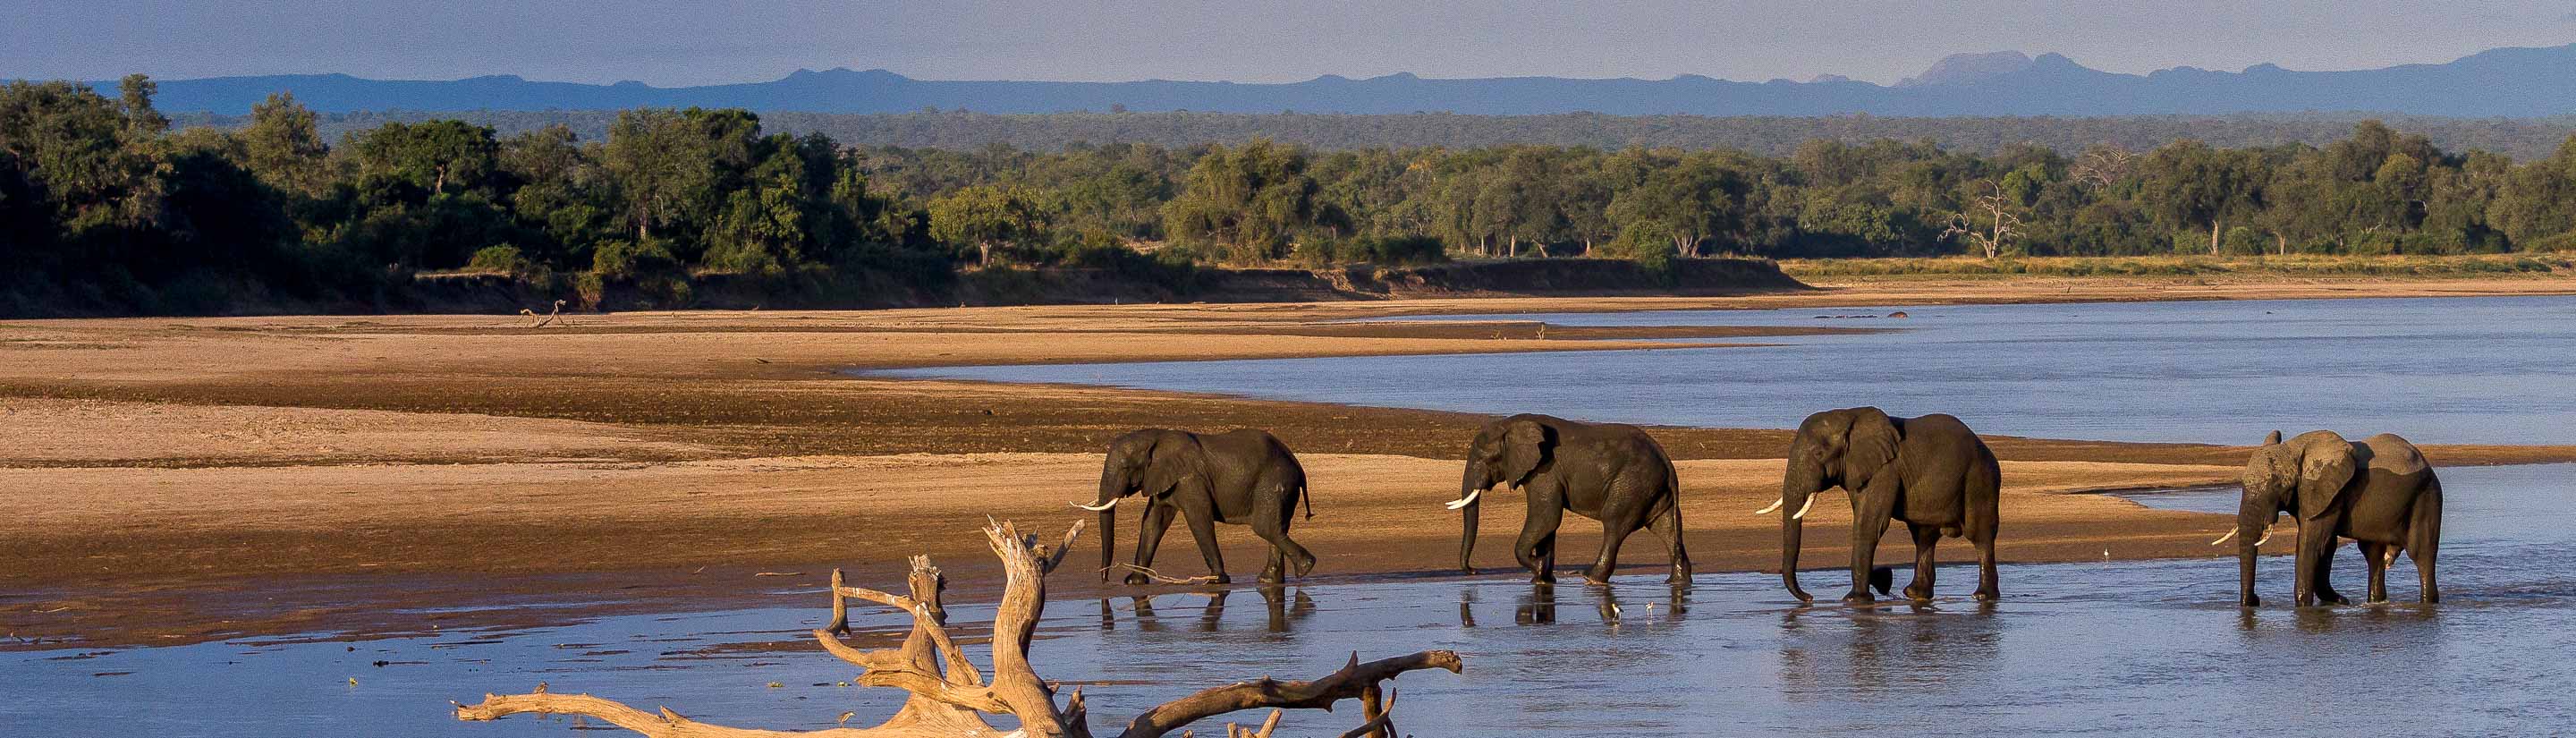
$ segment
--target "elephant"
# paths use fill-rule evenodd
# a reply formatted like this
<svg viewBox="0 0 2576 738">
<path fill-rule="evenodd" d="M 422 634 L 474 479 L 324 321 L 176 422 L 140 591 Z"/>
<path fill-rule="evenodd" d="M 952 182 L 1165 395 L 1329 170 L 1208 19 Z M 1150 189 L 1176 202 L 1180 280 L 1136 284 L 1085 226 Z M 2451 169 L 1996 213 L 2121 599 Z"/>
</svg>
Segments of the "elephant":
<svg viewBox="0 0 2576 738">
<path fill-rule="evenodd" d="M 1523 414 L 1489 422 L 1476 434 L 1469 448 L 1459 498 L 1446 506 L 1463 512 L 1463 530 L 1459 554 L 1460 569 L 1473 574 L 1472 553 L 1477 542 L 1481 495 L 1498 484 L 1525 494 L 1528 514 L 1513 553 L 1537 583 L 1553 583 L 1556 531 L 1565 510 L 1603 523 L 1601 552 L 1584 576 L 1588 584 L 1608 584 L 1621 545 L 1631 533 L 1649 528 L 1668 545 L 1671 568 L 1668 583 L 1687 584 L 1692 570 L 1682 536 L 1676 470 L 1660 445 L 1641 429 L 1628 425 L 1583 423 L 1544 415 Z"/>
<path fill-rule="evenodd" d="M 1796 581 L 1804 517 L 1821 491 L 1837 485 L 1848 491 L 1853 511 L 1850 561 L 1852 584 L 1844 602 L 1863 603 L 1875 601 L 1868 588 L 1874 583 L 1884 593 L 1890 575 L 1873 567 L 1877 545 L 1891 519 L 1905 521 L 1916 546 L 1915 578 L 1903 592 L 1911 600 L 1928 602 L 1934 591 L 1934 548 L 1941 536 L 1964 537 L 1978 549 L 1981 580 L 1974 597 L 1983 602 L 2000 597 L 1994 546 L 1999 523 L 2000 464 L 1988 446 L 1960 419 L 1944 414 L 1895 419 L 1874 406 L 1822 411 L 1809 416 L 1798 426 L 1788 453 L 1781 497 L 1754 514 L 1781 513 L 1781 577 L 1788 592 L 1804 603 L 1813 601 Z"/>
<path fill-rule="evenodd" d="M 2355 444 L 2329 430 L 2306 432 L 2284 443 L 2280 431 L 2273 431 L 2253 453 L 2243 476 L 2243 494 L 2235 528 L 2212 545 L 2238 539 L 2241 605 L 2249 607 L 2261 605 L 2253 587 L 2256 553 L 2280 513 L 2292 514 L 2298 529 L 2295 600 L 2300 605 L 2349 603 L 2329 585 L 2330 562 L 2340 537 L 2355 539 L 2368 562 L 2368 602 L 2385 602 L 2385 573 L 2400 550 L 2410 554 L 2420 579 L 2419 602 L 2439 602 L 2436 572 L 2442 499 L 2441 482 L 2420 451 L 2403 437 L 2380 433 Z"/>
<path fill-rule="evenodd" d="M 1305 473 L 1292 452 L 1271 433 L 1247 428 L 1207 435 L 1168 429 L 1143 429 L 1119 436 L 1108 448 L 1095 502 L 1073 506 L 1099 513 L 1104 579 L 1114 563 L 1115 505 L 1130 495 L 1140 496 L 1145 503 L 1133 564 L 1138 570 L 1150 567 L 1162 538 L 1176 513 L 1183 517 L 1216 583 L 1230 583 L 1214 533 L 1214 523 L 1246 524 L 1273 548 L 1259 581 L 1280 583 L 1291 560 L 1299 577 L 1309 574 L 1317 557 L 1287 536 L 1296 506 L 1303 499 L 1309 520 L 1313 515 Z M 1130 571 L 1124 582 L 1141 585 L 1151 579 L 1141 571 Z"/>
</svg>

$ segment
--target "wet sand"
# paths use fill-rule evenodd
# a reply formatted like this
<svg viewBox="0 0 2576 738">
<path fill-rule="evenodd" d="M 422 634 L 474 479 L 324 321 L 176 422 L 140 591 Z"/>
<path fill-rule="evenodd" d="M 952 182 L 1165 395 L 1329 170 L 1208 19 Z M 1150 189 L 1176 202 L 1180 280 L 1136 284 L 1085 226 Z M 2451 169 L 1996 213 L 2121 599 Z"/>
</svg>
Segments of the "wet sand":
<svg viewBox="0 0 2576 738">
<path fill-rule="evenodd" d="M 1270 427 L 1300 452 L 1313 478 L 1315 517 L 1293 533 L 1322 556 L 1318 577 L 1449 575 L 1455 571 L 1457 455 L 1480 418 L 1463 414 L 1089 388 L 853 378 L 839 370 L 951 364 L 1573 350 L 1757 343 L 1778 329 L 1567 329 L 1520 321 L 1342 324 L 1331 321 L 1416 314 L 2113 299 L 2576 292 L 2576 280 L 2171 284 L 2062 279 L 1875 282 L 1812 292 L 1713 298 L 1528 298 L 1280 305 L 1139 305 L 821 313 L 620 313 L 537 330 L 506 316 L 313 317 L 0 322 L 0 561 L 0 647 L 187 642 L 236 635 L 571 616 L 591 608 L 706 606 L 814 586 L 836 565 L 866 582 L 915 552 L 935 555 L 972 594 L 988 558 L 974 529 L 989 515 L 1049 527 L 1088 517 L 1063 503 L 1091 496 L 1105 440 L 1132 427 Z M 2008 481 L 2002 556 L 2012 562 L 2210 556 L 2222 517 L 2159 511 L 2084 491 L 2226 483 L 2244 458 L 2238 447 L 1993 438 Z M 1661 428 L 1654 432 L 1681 463 L 1689 546 L 1702 571 L 1776 568 L 1777 519 L 1748 514 L 1774 497 L 1787 431 Z M 2576 461 L 2576 447 L 2428 447 L 2438 464 Z M 1510 569 L 1517 505 L 1503 496 L 1485 512 L 1478 564 L 1488 573 Z M 1805 566 L 1833 567 L 1844 514 L 1834 499 L 1817 506 Z M 1262 560 L 1240 528 L 1220 529 L 1230 569 L 1247 582 Z M 1559 565 L 1579 566 L 1597 546 L 1597 528 L 1569 521 Z M 1167 574 L 1201 574 L 1198 554 L 1176 529 L 1159 560 Z M 1640 534 L 1622 555 L 1627 572 L 1660 571 L 1663 546 Z M 536 600 L 567 608 L 420 614 L 420 609 Z M 1819 330 L 1901 330 L 1901 319 L 1818 325 Z M 1076 597 L 1100 585 L 1075 574 L 1059 590 Z M 1906 546 L 1886 545 L 1882 562 L 1910 560 Z M 1090 539 L 1075 560 L 1097 563 Z M 1971 553 L 1951 541 L 1945 559 Z"/>
</svg>

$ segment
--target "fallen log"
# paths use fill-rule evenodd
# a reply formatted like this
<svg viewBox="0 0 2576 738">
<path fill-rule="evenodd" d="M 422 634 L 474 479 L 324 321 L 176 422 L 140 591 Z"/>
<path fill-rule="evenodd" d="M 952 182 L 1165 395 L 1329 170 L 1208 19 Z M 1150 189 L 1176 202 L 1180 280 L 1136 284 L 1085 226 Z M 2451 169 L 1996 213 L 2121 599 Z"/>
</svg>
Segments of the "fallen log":
<svg viewBox="0 0 2576 738">
<path fill-rule="evenodd" d="M 909 695 L 901 709 L 884 724 L 868 728 L 780 731 L 713 725 L 692 720 L 666 707 L 652 713 L 615 701 L 583 694 L 552 694 L 542 685 L 530 694 L 486 694 L 481 702 L 454 707 L 458 720 L 487 721 L 518 714 L 574 715 L 598 720 L 653 738 L 773 738 L 792 735 L 825 738 L 922 738 L 1002 735 L 1008 732 L 987 722 L 986 715 L 1009 716 L 1018 722 L 1015 734 L 1035 738 L 1091 738 L 1087 710 L 1078 688 L 1059 705 L 1053 684 L 1041 678 L 1027 659 L 1029 644 L 1045 605 L 1044 577 L 1060 564 L 1083 526 L 1077 521 L 1057 545 L 1048 546 L 1003 521 L 984 528 L 991 548 L 1003 565 L 1005 583 L 990 639 L 992 670 L 989 678 L 965 655 L 948 628 L 941 596 L 946 581 L 927 557 L 913 556 L 906 595 L 845 585 L 841 571 L 833 571 L 830 588 L 832 621 L 812 633 L 824 652 L 860 668 L 859 686 L 902 688 Z M 1312 681 L 1280 681 L 1268 678 L 1209 688 L 1144 711 L 1126 724 L 1119 738 L 1158 738 L 1193 722 L 1237 711 L 1272 708 L 1258 731 L 1227 725 L 1227 735 L 1269 738 L 1287 709 L 1330 709 L 1338 700 L 1362 699 L 1364 724 L 1341 735 L 1392 735 L 1393 690 L 1378 699 L 1382 684 L 1407 671 L 1434 669 L 1460 672 L 1463 664 L 1455 652 L 1438 650 L 1362 663 L 1355 652 L 1344 668 Z M 845 643 L 848 599 L 859 599 L 908 613 L 913 623 L 901 647 L 864 651 Z"/>
</svg>

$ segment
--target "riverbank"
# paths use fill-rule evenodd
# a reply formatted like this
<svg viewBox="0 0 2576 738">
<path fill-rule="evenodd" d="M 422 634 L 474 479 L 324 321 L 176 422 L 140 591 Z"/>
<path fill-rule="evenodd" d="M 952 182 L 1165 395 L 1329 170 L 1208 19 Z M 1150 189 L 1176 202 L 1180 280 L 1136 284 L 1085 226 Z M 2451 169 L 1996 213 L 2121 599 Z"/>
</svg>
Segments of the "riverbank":
<svg viewBox="0 0 2576 738">
<path fill-rule="evenodd" d="M 621 313 L 539 328 L 507 315 L 30 321 L 0 324 L 0 490 L 0 558 L 0 624 L 21 639 L 113 645 L 382 626 L 427 610 L 542 598 L 565 607 L 437 614 L 452 624 L 573 616 L 588 607 L 722 603 L 817 585 L 834 565 L 864 577 L 891 572 L 906 554 L 931 553 L 970 583 L 986 558 L 973 529 L 989 515 L 1050 527 L 1084 517 L 1063 503 L 1090 496 L 1105 440 L 1133 426 L 1270 427 L 1301 453 L 1313 478 L 1316 515 L 1294 534 L 1322 556 L 1321 577 L 1442 575 L 1455 569 L 1456 455 L 1480 418 L 1461 414 L 1105 389 L 850 377 L 840 370 L 963 364 L 1551 351 L 1757 343 L 1781 329 L 1635 328 L 1595 332 L 1523 322 L 1391 322 L 1354 326 L 1334 321 L 1427 314 L 2030 301 L 2315 296 L 2323 289 L 2401 296 L 2570 292 L 2576 281 L 2167 285 L 2059 279 L 2027 285 L 1862 284 L 1791 294 L 1691 298 L 1526 298 L 1261 305 L 1155 305 L 898 310 L 855 313 L 745 312 Z M 2235 476 L 2240 447 L 1993 438 L 2008 481 L 2003 558 L 2020 562 L 2209 556 L 2223 517 L 2159 511 L 2084 491 L 2223 483 Z M 1774 567 L 1777 519 L 1748 515 L 1775 495 L 1786 430 L 1655 428 L 1680 464 L 1690 545 L 1703 572 Z M 2438 464 L 2576 461 L 2572 447 L 2429 447 Z M 1504 571 L 1519 512 L 1505 504 L 1487 512 L 1478 565 Z M 1246 581 L 1260 559 L 1240 530 L 1221 530 L 1231 568 Z M 1652 571 L 1662 559 L 1651 536 L 1633 540 L 1624 560 L 1632 571 Z M 1161 558 L 1170 573 L 1198 574 L 1196 551 L 1172 539 Z M 1825 568 L 1842 555 L 1830 535 L 1813 536 L 1805 560 Z M 1814 330 L 1901 330 L 1901 319 L 1819 325 Z M 1569 524 L 1563 550 L 1586 551 L 1597 532 Z M 1843 513 L 1828 503 L 1810 521 L 1830 531 Z M 1064 577 L 1069 597 L 1095 591 L 1089 576 Z"/>
</svg>

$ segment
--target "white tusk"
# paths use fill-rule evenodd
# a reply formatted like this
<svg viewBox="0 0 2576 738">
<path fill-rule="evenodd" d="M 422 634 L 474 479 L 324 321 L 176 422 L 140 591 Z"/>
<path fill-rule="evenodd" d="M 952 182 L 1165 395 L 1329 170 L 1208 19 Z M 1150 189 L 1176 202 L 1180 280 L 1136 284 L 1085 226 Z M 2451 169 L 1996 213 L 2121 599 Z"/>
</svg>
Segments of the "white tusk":
<svg viewBox="0 0 2576 738">
<path fill-rule="evenodd" d="M 1784 503 L 1784 499 L 1775 499 L 1772 503 L 1752 514 L 1763 515 L 1768 514 L 1782 507 Z"/>
<path fill-rule="evenodd" d="M 2231 529 L 2228 533 L 2210 544 L 2214 546 L 2223 544 L 2234 538 L 2238 535 L 2238 531 Z"/>
<path fill-rule="evenodd" d="M 1474 503 L 1481 495 L 1484 490 L 1480 488 L 1472 491 L 1461 499 L 1446 503 L 1447 509 L 1454 510 L 1459 510 L 1470 504 Z"/>
<path fill-rule="evenodd" d="M 1086 505 L 1078 502 L 1070 503 L 1073 506 L 1082 509 L 1095 512 L 1106 511 L 1116 506 L 1121 498 L 1096 505 Z"/>
<path fill-rule="evenodd" d="M 1800 508 L 1798 512 L 1790 517 L 1794 520 L 1802 520 L 1804 515 L 1811 509 L 1814 501 L 1814 496 L 1810 496 L 1804 505 Z"/>
<path fill-rule="evenodd" d="M 2262 537 L 2257 540 L 2254 544 L 2254 546 L 2259 547 L 2268 541 L 2273 535 L 2274 530 L 2267 529 Z"/>
</svg>

